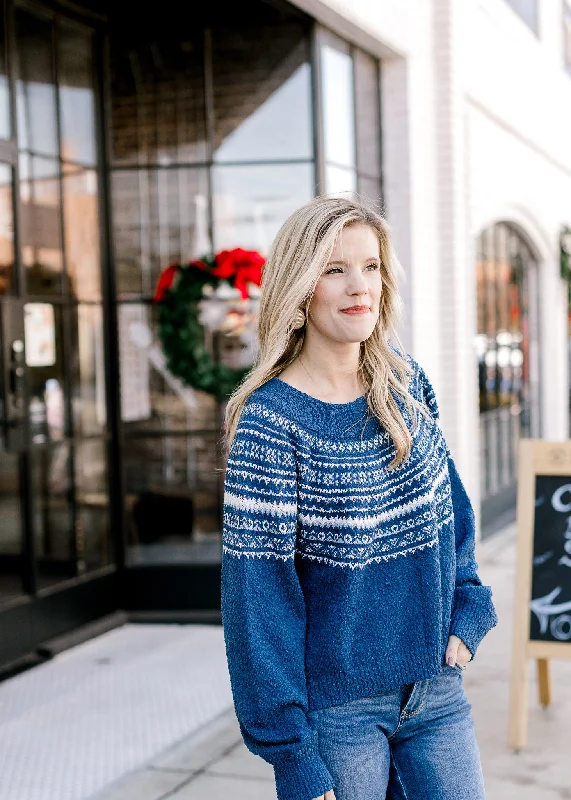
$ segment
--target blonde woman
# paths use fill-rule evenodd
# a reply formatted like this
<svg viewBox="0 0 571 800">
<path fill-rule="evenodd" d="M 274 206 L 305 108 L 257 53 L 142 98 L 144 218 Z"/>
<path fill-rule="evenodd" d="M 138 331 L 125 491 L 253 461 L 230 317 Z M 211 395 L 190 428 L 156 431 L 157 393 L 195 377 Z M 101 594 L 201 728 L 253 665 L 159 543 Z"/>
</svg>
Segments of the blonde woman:
<svg viewBox="0 0 571 800">
<path fill-rule="evenodd" d="M 222 620 L 235 710 L 246 747 L 273 765 L 278 800 L 378 800 L 385 797 L 418 800 L 480 800 L 485 797 L 482 770 L 469 704 L 463 688 L 463 672 L 485 634 L 498 622 L 489 587 L 482 585 L 474 558 L 474 515 L 438 423 L 438 405 L 426 373 L 401 346 L 395 329 L 402 310 L 397 284 L 401 269 L 393 251 L 387 221 L 361 202 L 320 196 L 292 214 L 276 236 L 264 270 L 259 321 L 260 352 L 256 364 L 227 404 L 225 433 L 229 450 L 225 479 L 222 573 Z"/>
</svg>

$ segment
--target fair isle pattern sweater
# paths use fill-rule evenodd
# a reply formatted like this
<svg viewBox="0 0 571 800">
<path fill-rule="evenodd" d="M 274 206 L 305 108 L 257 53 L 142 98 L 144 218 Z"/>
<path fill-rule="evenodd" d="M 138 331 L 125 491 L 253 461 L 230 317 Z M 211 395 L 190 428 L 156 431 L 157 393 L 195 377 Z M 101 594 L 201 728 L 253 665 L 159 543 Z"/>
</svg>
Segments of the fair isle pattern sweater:
<svg viewBox="0 0 571 800">
<path fill-rule="evenodd" d="M 481 584 L 474 557 L 475 535 L 473 510 L 438 423 L 438 405 L 425 371 L 407 354 L 413 373 L 408 390 L 431 411 L 429 421 L 419 414 L 410 457 L 391 472 L 385 468 L 395 455 L 394 443 L 375 417 L 368 416 L 365 395 L 349 403 L 336 404 L 318 400 L 275 377 L 251 394 L 244 406 L 228 458 L 225 479 L 222 569 L 222 623 L 235 710 L 246 747 L 273 765 L 278 800 L 312 800 L 335 786 L 319 752 L 316 732 L 309 724 L 306 711 L 340 704 L 434 676 L 442 669 L 449 634 L 459 635 L 474 656 L 480 641 L 497 622 L 490 588 Z M 410 428 L 414 426 L 401 398 L 394 396 Z"/>
</svg>

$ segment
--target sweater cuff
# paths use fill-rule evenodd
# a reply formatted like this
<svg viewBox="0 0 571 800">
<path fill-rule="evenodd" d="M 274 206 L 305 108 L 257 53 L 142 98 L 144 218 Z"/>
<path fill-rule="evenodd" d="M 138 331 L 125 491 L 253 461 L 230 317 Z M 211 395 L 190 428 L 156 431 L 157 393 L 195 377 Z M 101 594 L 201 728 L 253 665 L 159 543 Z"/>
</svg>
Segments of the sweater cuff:
<svg viewBox="0 0 571 800">
<path fill-rule="evenodd" d="M 277 796 L 278 800 L 312 800 L 322 795 L 327 791 L 334 789 L 334 782 L 316 747 L 312 748 L 283 759 L 273 765 Z"/>
<path fill-rule="evenodd" d="M 485 636 L 499 621 L 492 600 L 492 592 L 490 587 L 474 585 L 456 588 L 449 634 L 458 636 L 464 643 L 470 651 L 473 659 L 480 643 Z"/>
</svg>

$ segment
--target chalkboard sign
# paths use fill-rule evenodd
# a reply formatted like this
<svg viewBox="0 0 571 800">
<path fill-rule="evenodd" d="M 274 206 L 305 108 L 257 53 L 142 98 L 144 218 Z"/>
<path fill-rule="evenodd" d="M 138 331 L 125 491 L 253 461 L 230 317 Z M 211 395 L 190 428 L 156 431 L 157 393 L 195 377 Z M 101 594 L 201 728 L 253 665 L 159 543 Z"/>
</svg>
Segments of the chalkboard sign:
<svg viewBox="0 0 571 800">
<path fill-rule="evenodd" d="M 542 641 L 571 641 L 571 476 L 552 476 L 536 475 L 535 491 L 534 540 L 533 552 L 530 639 Z"/>
<path fill-rule="evenodd" d="M 517 502 L 517 552 L 514 602 L 512 667 L 511 671 L 509 744 L 517 750 L 526 745 L 529 692 L 529 661 L 535 658 L 537 666 L 539 701 L 544 707 L 551 704 L 550 659 L 571 659 L 571 441 L 555 442 L 523 438 L 519 443 Z"/>
</svg>

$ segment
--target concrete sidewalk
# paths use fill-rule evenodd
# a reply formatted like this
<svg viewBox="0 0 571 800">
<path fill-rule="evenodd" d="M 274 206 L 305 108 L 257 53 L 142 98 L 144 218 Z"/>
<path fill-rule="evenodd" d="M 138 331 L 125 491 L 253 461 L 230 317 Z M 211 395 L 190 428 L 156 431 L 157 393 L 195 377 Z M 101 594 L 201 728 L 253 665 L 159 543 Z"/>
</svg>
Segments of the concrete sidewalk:
<svg viewBox="0 0 571 800">
<path fill-rule="evenodd" d="M 0 800 L 228 800 L 276 800 L 271 766 L 245 749 L 232 706 L 221 627 L 208 625 L 127 625 L 58 655 L 54 660 L 0 684 Z M 464 684 L 473 709 L 484 769 L 488 800 L 571 800 L 571 662 L 552 662 L 554 705 L 545 712 L 538 705 L 534 668 L 532 672 L 528 748 L 516 755 L 507 746 L 515 528 L 511 526 L 480 545 L 477 556 L 483 581 L 492 585 L 500 622 L 481 645 L 473 665 L 466 670 Z"/>
</svg>

